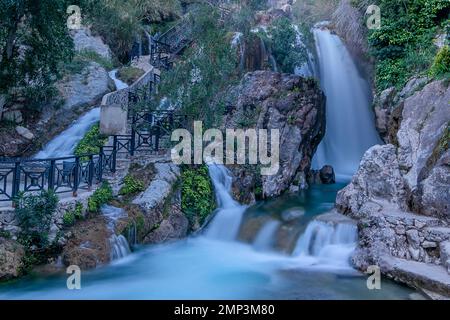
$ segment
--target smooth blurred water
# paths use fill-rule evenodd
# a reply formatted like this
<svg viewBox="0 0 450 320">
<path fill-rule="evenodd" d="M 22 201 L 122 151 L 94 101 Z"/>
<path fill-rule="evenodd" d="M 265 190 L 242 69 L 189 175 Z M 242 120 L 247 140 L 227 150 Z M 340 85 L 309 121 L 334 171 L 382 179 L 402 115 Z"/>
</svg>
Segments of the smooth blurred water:
<svg viewBox="0 0 450 320">
<path fill-rule="evenodd" d="M 326 111 L 327 126 L 325 136 L 317 151 L 314 161 L 314 166 L 320 168 L 325 165 L 331 165 L 335 170 L 338 179 L 349 180 L 356 171 L 363 155 L 369 148 L 381 142 L 375 128 L 374 116 L 371 107 L 371 94 L 369 84 L 359 73 L 356 65 L 347 49 L 340 38 L 325 29 L 315 29 L 314 32 L 319 62 L 321 86 L 327 98 Z"/>
<path fill-rule="evenodd" d="M 412 291 L 387 280 L 382 281 L 382 290 L 368 290 L 366 286 L 367 278 L 346 265 L 336 264 L 336 259 L 323 259 L 320 249 L 317 254 L 287 254 L 275 248 L 276 229 L 288 229 L 293 225 L 307 226 L 314 216 L 329 210 L 339 186 L 316 186 L 306 195 L 296 196 L 268 201 L 246 208 L 233 201 L 227 194 L 229 186 L 228 171 L 222 167 L 210 167 L 210 173 L 215 185 L 218 200 L 222 205 L 212 223 L 202 235 L 174 243 L 155 246 L 146 246 L 120 260 L 114 261 L 111 265 L 91 271 L 82 272 L 81 290 L 68 290 L 66 286 L 67 274 L 44 278 L 31 276 L 16 282 L 0 286 L 0 299 L 407 299 Z M 236 221 L 240 223 L 239 234 L 247 226 L 252 225 L 253 219 L 265 219 L 260 230 L 256 229 L 253 237 L 256 241 L 233 241 L 229 238 L 238 232 L 235 228 Z M 277 218 L 282 212 L 301 205 L 305 210 L 305 215 L 297 221 L 283 222 Z M 111 214 L 104 210 L 105 214 L 116 218 L 118 212 L 112 209 Z M 221 228 L 224 233 L 217 234 L 211 230 Z"/>
<path fill-rule="evenodd" d="M 33 157 L 36 159 L 42 159 L 72 156 L 78 144 L 85 135 L 92 127 L 95 124 L 100 121 L 100 107 L 96 107 L 80 117 L 70 127 L 54 138 L 39 152 Z M 112 78 L 116 86 L 117 90 L 123 89 L 128 87 L 128 85 L 120 80 L 116 78 L 117 69 L 116 69 L 109 72 L 110 77 Z"/>
<path fill-rule="evenodd" d="M 42 159 L 72 156 L 76 147 L 89 129 L 100 120 L 100 109 L 98 106 L 82 116 L 77 120 L 67 129 L 53 139 L 38 153 L 33 157 L 36 159 Z"/>
</svg>

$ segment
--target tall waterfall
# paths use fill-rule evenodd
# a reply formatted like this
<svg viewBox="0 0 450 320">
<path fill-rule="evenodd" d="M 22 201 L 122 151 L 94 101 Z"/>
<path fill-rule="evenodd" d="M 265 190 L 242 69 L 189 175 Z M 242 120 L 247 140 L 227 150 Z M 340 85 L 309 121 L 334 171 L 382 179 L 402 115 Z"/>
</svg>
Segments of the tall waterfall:
<svg viewBox="0 0 450 320">
<path fill-rule="evenodd" d="M 328 164 L 333 166 L 338 178 L 347 180 L 356 172 L 363 154 L 372 146 L 381 142 L 374 125 L 374 117 L 372 113 L 370 104 L 371 100 L 370 87 L 366 80 L 360 75 L 352 58 L 345 46 L 338 36 L 331 34 L 330 30 L 316 29 L 314 32 L 319 60 L 321 84 L 327 98 L 327 123 L 326 134 L 318 149 L 313 164 L 318 167 Z"/>
<path fill-rule="evenodd" d="M 232 198 L 231 194 L 232 178 L 228 170 L 224 165 L 209 165 L 209 173 L 214 186 L 217 203 L 219 208 L 214 219 L 206 232 L 206 236 L 209 238 L 213 238 L 223 240 L 235 240 L 238 233 L 244 211 L 245 211 L 246 207 L 241 205 Z"/>
</svg>

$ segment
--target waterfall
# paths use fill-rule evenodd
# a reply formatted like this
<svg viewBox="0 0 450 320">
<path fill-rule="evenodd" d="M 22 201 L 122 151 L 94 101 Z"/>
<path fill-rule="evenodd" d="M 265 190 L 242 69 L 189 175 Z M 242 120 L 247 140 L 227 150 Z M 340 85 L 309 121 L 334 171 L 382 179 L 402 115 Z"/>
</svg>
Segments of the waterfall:
<svg viewBox="0 0 450 320">
<path fill-rule="evenodd" d="M 85 133 L 95 124 L 100 120 L 100 108 L 98 107 L 93 109 L 81 117 L 76 121 L 67 129 L 53 139 L 38 153 L 33 158 L 38 159 L 55 158 L 58 157 L 71 156 L 80 140 L 84 137 Z"/>
<path fill-rule="evenodd" d="M 264 225 L 258 233 L 253 243 L 253 247 L 258 250 L 268 250 L 272 249 L 274 243 L 275 237 L 275 235 L 281 224 L 279 221 L 272 220 L 268 222 L 264 224 Z"/>
<path fill-rule="evenodd" d="M 127 216 L 126 212 L 122 209 L 107 205 L 103 205 L 101 209 L 102 215 L 107 219 L 108 229 L 112 232 L 109 240 L 111 248 L 110 255 L 111 261 L 117 260 L 122 258 L 126 256 L 131 253 L 131 250 L 128 243 L 127 239 L 122 235 L 116 235 L 115 229 L 118 220 Z"/>
<path fill-rule="evenodd" d="M 114 82 L 117 90 L 121 90 L 127 88 L 128 86 L 128 84 L 124 83 L 124 82 L 117 78 L 117 73 L 118 69 L 114 69 L 108 73 L 110 77 Z"/>
<path fill-rule="evenodd" d="M 36 159 L 42 159 L 72 156 L 77 145 L 85 135 L 87 131 L 91 129 L 93 125 L 100 121 L 100 107 L 96 107 L 85 114 L 75 121 L 70 127 L 54 138 L 39 152 L 33 157 Z M 117 90 L 120 90 L 128 87 L 128 85 L 120 80 L 116 78 L 117 69 L 109 71 L 109 75 L 113 80 L 116 86 Z"/>
<path fill-rule="evenodd" d="M 325 136 L 317 151 L 313 164 L 319 168 L 327 164 L 333 166 L 338 178 L 347 180 L 356 172 L 363 154 L 372 146 L 380 142 L 380 138 L 376 132 L 374 118 L 371 108 L 371 96 L 369 84 L 359 73 L 355 64 L 345 46 L 338 36 L 332 34 L 328 29 L 315 29 L 314 32 L 319 60 L 321 84 L 327 98 L 327 126 Z"/>
<path fill-rule="evenodd" d="M 211 164 L 209 167 L 209 174 L 213 183 L 215 191 L 217 203 L 219 208 L 215 217 L 206 231 L 206 235 L 208 238 L 212 238 L 224 240 L 235 240 L 238 233 L 242 218 L 243 213 L 247 207 L 241 205 L 233 199 L 231 194 L 232 178 L 227 168 L 222 165 Z"/>
<path fill-rule="evenodd" d="M 336 266 L 348 266 L 351 253 L 353 252 L 357 244 L 357 227 L 351 224 L 343 223 L 332 224 L 319 221 L 313 221 L 308 225 L 306 230 L 302 236 L 298 240 L 294 253 L 294 255 L 302 257 L 309 256 L 318 258 L 320 260 L 326 260 Z"/>
</svg>

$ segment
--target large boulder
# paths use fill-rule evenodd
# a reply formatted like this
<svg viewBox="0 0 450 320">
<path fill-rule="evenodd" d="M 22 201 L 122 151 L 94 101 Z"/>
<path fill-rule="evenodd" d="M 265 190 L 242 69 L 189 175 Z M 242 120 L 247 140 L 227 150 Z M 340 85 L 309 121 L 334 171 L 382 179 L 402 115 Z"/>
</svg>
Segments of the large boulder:
<svg viewBox="0 0 450 320">
<path fill-rule="evenodd" d="M 63 109 L 68 110 L 75 109 L 81 106 L 92 105 L 96 103 L 107 93 L 111 91 L 112 83 L 108 73 L 102 66 L 95 62 L 90 62 L 90 64 L 79 74 L 70 75 L 61 81 L 57 83 L 57 87 L 60 94 L 64 101 Z"/>
<path fill-rule="evenodd" d="M 237 165 L 231 167 L 236 178 L 235 189 L 248 198 L 242 201 L 252 200 L 248 195 L 253 193 L 257 188 L 261 188 L 263 199 L 278 196 L 293 186 L 297 189 L 306 187 L 306 175 L 310 169 L 312 157 L 325 132 L 325 98 L 316 81 L 300 77 L 295 75 L 283 74 L 267 71 L 256 71 L 245 75 L 240 84 L 230 89 L 225 99 L 227 104 L 232 110 L 226 117 L 224 127 L 232 129 L 267 129 L 270 133 L 270 129 L 278 129 L 280 134 L 279 170 L 275 175 L 261 176 L 260 170 L 254 167 Z"/>
<path fill-rule="evenodd" d="M 384 200 L 389 202 L 399 209 L 407 209 L 407 193 L 404 180 L 400 172 L 399 165 L 396 153 L 396 148 L 392 145 L 377 145 L 368 150 L 363 157 L 358 170 L 354 176 L 350 184 L 338 193 L 336 201 L 337 208 L 342 212 L 354 217 L 359 217 L 365 212 L 361 209 L 366 203 L 379 200 Z"/>
<path fill-rule="evenodd" d="M 105 44 L 100 36 L 93 36 L 89 28 L 84 27 L 79 29 L 71 31 L 71 36 L 72 36 L 76 52 L 77 51 L 92 51 L 105 58 L 110 59 L 112 57 L 110 48 Z"/>
<path fill-rule="evenodd" d="M 7 239 L 0 237 L 0 281 L 15 278 L 19 276 L 21 271 L 22 265 L 22 260 L 25 256 L 25 252 L 23 246 L 12 240 Z"/>
</svg>

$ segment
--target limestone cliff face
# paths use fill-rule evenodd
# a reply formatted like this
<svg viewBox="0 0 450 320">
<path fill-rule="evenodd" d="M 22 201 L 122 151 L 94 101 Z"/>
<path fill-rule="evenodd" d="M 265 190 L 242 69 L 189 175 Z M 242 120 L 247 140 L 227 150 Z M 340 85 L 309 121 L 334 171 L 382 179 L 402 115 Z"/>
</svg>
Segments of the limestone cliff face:
<svg viewBox="0 0 450 320">
<path fill-rule="evenodd" d="M 393 89 L 389 89 L 382 93 L 376 103 L 378 128 L 389 145 L 376 146 L 367 151 L 351 183 L 338 194 L 336 205 L 341 212 L 359 220 L 360 239 L 359 248 L 354 257 L 355 264 L 363 269 L 372 264 L 380 265 L 385 273 L 415 286 L 427 287 L 431 290 L 450 296 L 450 274 L 443 270 L 450 270 L 449 249 L 450 233 L 450 153 L 449 149 L 450 99 L 450 89 L 446 81 L 433 81 L 427 85 L 425 80 L 412 79 L 399 94 Z M 418 283 L 417 278 L 439 275 L 445 273 L 444 280 L 435 282 L 431 280 Z M 433 266 L 439 271 L 423 271 Z M 423 265 L 412 267 L 411 263 L 422 263 Z"/>
<path fill-rule="evenodd" d="M 237 165 L 231 168 L 236 177 L 234 186 L 238 198 L 245 202 L 253 202 L 255 193 L 263 198 L 277 197 L 287 190 L 295 190 L 306 187 L 306 176 L 310 169 L 312 157 L 325 132 L 325 97 L 315 81 L 310 79 L 304 79 L 298 76 L 265 71 L 257 71 L 246 75 L 238 86 L 231 88 L 225 100 L 227 104 L 233 110 L 225 117 L 224 128 L 261 129 L 278 129 L 280 133 L 279 171 L 275 175 L 261 176 L 259 168 L 255 166 L 247 166 Z"/>
</svg>

